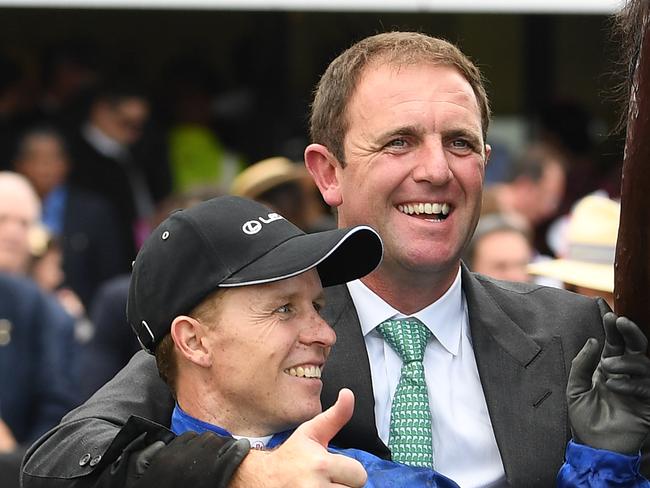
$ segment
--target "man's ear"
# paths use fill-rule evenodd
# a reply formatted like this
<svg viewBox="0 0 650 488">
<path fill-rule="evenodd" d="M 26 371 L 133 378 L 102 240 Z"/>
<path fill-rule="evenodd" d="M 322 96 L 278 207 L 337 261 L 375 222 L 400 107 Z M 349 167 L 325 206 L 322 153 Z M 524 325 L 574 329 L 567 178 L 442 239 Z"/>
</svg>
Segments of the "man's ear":
<svg viewBox="0 0 650 488">
<path fill-rule="evenodd" d="M 485 152 L 484 167 L 487 167 L 491 153 L 492 149 L 490 145 L 489 144 L 485 144 Z"/>
<path fill-rule="evenodd" d="M 306 166 L 322 195 L 325 202 L 332 207 L 338 207 L 342 202 L 342 195 L 338 175 L 338 171 L 342 170 L 341 165 L 330 151 L 324 146 L 320 144 L 310 144 L 305 150 L 304 158 Z"/>
<path fill-rule="evenodd" d="M 201 367 L 209 368 L 212 364 L 212 359 L 211 352 L 206 346 L 204 338 L 207 330 L 197 319 L 187 316 L 182 315 L 175 318 L 171 326 L 171 335 L 174 343 L 179 353 L 189 361 Z"/>
</svg>

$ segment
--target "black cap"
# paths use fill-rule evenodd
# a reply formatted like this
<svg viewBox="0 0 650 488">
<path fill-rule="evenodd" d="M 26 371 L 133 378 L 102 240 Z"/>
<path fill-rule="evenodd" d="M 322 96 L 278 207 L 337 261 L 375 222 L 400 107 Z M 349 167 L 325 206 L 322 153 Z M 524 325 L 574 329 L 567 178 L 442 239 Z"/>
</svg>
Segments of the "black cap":
<svg viewBox="0 0 650 488">
<path fill-rule="evenodd" d="M 377 233 L 369 227 L 361 226 L 307 234 L 275 212 L 257 202 L 240 197 L 226 196 L 208 200 L 188 209 L 175 212 L 159 225 L 147 239 L 134 261 L 127 306 L 128 320 L 145 350 L 152 353 L 159 342 L 168 332 L 175 317 L 188 313 L 217 287 L 235 287 L 267 283 L 295 276 L 316 267 L 323 287 L 347 282 L 361 277 L 372 271 L 381 261 L 383 246 Z"/>
</svg>

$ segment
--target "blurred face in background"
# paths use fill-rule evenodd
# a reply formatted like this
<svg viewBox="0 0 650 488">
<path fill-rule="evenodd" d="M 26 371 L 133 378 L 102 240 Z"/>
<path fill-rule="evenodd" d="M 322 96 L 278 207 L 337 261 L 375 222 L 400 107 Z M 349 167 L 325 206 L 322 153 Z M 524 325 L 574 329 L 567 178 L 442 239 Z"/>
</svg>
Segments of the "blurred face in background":
<svg viewBox="0 0 650 488">
<path fill-rule="evenodd" d="M 126 97 L 114 102 L 102 101 L 97 102 L 92 112 L 92 121 L 98 128 L 108 136 L 123 145 L 132 145 L 140 139 L 144 126 L 148 119 L 150 107 L 147 101 L 143 98 L 134 96 L 132 97 Z"/>
<path fill-rule="evenodd" d="M 50 191 L 65 182 L 69 167 L 67 157 L 61 140 L 55 134 L 34 134 L 25 138 L 21 146 L 18 158 L 14 163 L 17 171 L 24 175 L 30 181 L 41 198 L 45 197 Z"/>
<path fill-rule="evenodd" d="M 527 203 L 522 203 L 525 207 L 522 211 L 532 225 L 536 225 L 552 217 L 557 211 L 564 195 L 566 184 L 566 175 L 563 167 L 558 161 L 552 160 L 546 163 L 539 181 L 533 182 L 520 194 L 519 198 Z"/>
<path fill-rule="evenodd" d="M 27 181 L 15 174 L 0 173 L 0 271 L 12 273 L 24 273 L 30 260 L 29 243 L 29 231 L 36 222 L 40 215 L 40 204 L 35 193 Z"/>
<path fill-rule="evenodd" d="M 526 268 L 532 257 L 531 248 L 527 240 L 521 233 L 510 230 L 498 230 L 485 235 L 476 243 L 474 255 L 472 261 L 472 271 L 487 275 L 496 279 L 525 282 L 530 279 Z"/>
</svg>

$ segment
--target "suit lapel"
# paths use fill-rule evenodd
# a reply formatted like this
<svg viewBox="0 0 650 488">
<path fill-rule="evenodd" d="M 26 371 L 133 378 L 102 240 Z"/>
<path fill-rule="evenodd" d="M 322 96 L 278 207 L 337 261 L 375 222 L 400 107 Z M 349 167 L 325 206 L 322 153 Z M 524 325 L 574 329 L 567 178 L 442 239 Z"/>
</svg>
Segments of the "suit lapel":
<svg viewBox="0 0 650 488">
<path fill-rule="evenodd" d="M 463 267 L 463 290 L 467 300 L 472 341 L 478 369 L 491 421 L 509 484 L 513 486 L 553 486 L 555 481 L 548 469 L 548 465 L 561 465 L 566 441 L 569 437 L 565 397 L 562 385 L 567 381 L 560 338 L 554 337 L 535 341 L 517 324 L 523 321 L 536 321 L 543 325 L 543 318 L 523 315 L 514 318 L 505 313 L 485 286 Z M 332 441 L 336 446 L 360 448 L 388 458 L 389 450 L 378 437 L 374 413 L 374 399 L 368 358 L 357 315 L 346 286 L 342 285 L 326 289 L 327 306 L 324 311 L 324 319 L 333 326 L 337 334 L 337 340 L 323 373 L 324 385 L 322 395 L 323 408 L 327 408 L 336 401 L 339 390 L 345 386 L 355 392 L 356 403 L 353 418 Z"/>
<path fill-rule="evenodd" d="M 390 457 L 389 450 L 378 437 L 374 412 L 374 396 L 372 386 L 370 367 L 364 340 L 356 311 L 346 285 L 326 288 L 326 306 L 323 313 L 324 319 L 336 330 L 337 340 L 323 372 L 323 390 L 321 396 L 324 410 L 336 401 L 340 388 L 350 388 L 355 393 L 355 409 L 352 419 L 333 440 L 333 444 L 339 447 L 353 447 L 362 449 L 384 457 Z"/>
<path fill-rule="evenodd" d="M 491 421 L 509 484 L 516 486 L 554 486 L 554 479 L 549 477 L 548 466 L 561 465 L 564 448 L 568 436 L 565 397 L 562 387 L 565 383 L 566 374 L 560 339 L 556 337 L 534 342 L 515 321 L 543 321 L 542 317 L 521 316 L 516 319 L 507 315 L 483 284 L 463 267 L 463 289 L 467 300 L 472 341 L 479 373 Z M 499 289 L 492 284 L 492 293 L 499 293 Z"/>
</svg>

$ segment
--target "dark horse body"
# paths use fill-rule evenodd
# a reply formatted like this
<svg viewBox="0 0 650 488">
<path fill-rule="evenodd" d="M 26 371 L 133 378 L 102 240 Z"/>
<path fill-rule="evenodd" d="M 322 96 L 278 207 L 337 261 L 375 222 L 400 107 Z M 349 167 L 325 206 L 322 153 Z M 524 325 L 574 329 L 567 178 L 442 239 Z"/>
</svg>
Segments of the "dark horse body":
<svg viewBox="0 0 650 488">
<path fill-rule="evenodd" d="M 627 115 L 627 130 L 622 182 L 621 217 L 616 253 L 615 276 L 615 308 L 617 313 L 628 317 L 644 328 L 646 336 L 650 336 L 650 141 L 650 2 L 646 0 L 630 0 L 618 17 L 623 43 L 626 63 L 629 69 L 625 92 L 629 100 Z"/>
</svg>

